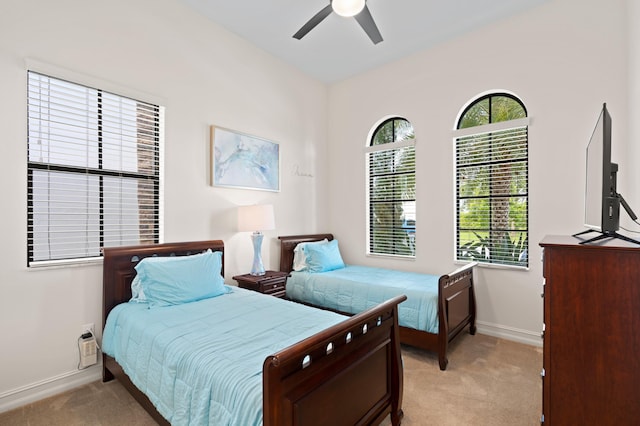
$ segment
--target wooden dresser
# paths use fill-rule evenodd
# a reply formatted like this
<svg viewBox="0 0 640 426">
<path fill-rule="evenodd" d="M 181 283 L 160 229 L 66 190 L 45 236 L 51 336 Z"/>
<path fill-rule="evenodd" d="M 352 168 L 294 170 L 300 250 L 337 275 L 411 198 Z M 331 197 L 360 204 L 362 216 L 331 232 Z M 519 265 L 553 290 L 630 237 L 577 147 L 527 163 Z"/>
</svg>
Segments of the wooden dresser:
<svg viewBox="0 0 640 426">
<path fill-rule="evenodd" d="M 543 382 L 543 413 L 541 420 L 544 425 L 640 425 L 640 247 L 620 240 L 608 240 L 600 244 L 580 245 L 578 238 L 567 236 L 546 236 L 540 244 L 543 248 L 544 284 L 543 369 L 541 373 Z"/>
</svg>

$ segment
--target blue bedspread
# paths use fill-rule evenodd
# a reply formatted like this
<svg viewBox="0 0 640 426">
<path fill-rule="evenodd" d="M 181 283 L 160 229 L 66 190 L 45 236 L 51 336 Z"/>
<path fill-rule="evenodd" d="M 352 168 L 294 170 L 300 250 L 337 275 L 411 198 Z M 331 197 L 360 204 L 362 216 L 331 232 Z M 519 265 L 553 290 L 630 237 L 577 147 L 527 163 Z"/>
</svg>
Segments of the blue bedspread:
<svg viewBox="0 0 640 426">
<path fill-rule="evenodd" d="M 438 333 L 437 301 L 439 276 L 362 266 L 348 265 L 344 268 L 320 273 L 292 272 L 286 286 L 287 298 L 351 314 L 359 313 L 392 297 L 403 294 L 407 295 L 407 300 L 399 305 L 399 325 L 431 333 Z"/>
<path fill-rule="evenodd" d="M 160 413 L 174 425 L 262 425 L 262 366 L 266 357 L 345 319 L 344 316 L 235 287 L 231 293 L 209 299 L 173 306 L 148 309 L 146 303 L 124 303 L 115 307 L 108 316 L 103 336 L 103 351 L 117 360 L 134 384 L 148 396 Z"/>
</svg>

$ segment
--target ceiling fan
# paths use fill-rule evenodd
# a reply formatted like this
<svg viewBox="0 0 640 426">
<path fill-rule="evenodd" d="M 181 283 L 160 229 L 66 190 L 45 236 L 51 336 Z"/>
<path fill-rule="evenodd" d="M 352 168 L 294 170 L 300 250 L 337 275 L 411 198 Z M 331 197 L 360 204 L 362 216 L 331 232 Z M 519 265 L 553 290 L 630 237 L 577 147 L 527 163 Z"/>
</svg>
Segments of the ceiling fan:
<svg viewBox="0 0 640 426">
<path fill-rule="evenodd" d="M 348 17 L 354 17 L 375 45 L 384 40 L 381 35 L 366 4 L 366 0 L 330 0 L 330 4 L 321 10 L 306 23 L 292 36 L 299 40 L 315 27 L 333 12 L 341 16 Z"/>
</svg>

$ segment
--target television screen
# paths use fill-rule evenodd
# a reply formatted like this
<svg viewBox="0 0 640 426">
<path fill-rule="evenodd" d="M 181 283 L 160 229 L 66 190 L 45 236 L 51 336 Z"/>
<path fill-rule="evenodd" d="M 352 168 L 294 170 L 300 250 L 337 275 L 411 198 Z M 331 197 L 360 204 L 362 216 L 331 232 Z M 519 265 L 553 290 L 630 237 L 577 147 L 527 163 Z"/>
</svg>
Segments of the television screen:
<svg viewBox="0 0 640 426">
<path fill-rule="evenodd" d="M 582 244 L 594 242 L 606 238 L 619 238 L 639 245 L 640 242 L 618 233 L 620 216 L 620 206 L 622 205 L 633 221 L 637 223 L 637 217 L 625 200 L 617 191 L 617 179 L 618 165 L 611 162 L 612 122 L 605 103 L 603 107 L 587 147 L 586 156 L 586 174 L 585 197 L 585 225 L 588 230 L 573 235 L 577 236 L 594 231 L 602 235 L 579 242 Z"/>
<path fill-rule="evenodd" d="M 605 169 L 605 163 L 610 161 L 610 157 L 605 159 L 605 120 L 610 119 L 604 105 L 603 109 L 600 115 L 587 147 L 586 154 L 586 175 L 584 220 L 587 228 L 601 232 L 603 220 L 603 196 Z"/>
</svg>

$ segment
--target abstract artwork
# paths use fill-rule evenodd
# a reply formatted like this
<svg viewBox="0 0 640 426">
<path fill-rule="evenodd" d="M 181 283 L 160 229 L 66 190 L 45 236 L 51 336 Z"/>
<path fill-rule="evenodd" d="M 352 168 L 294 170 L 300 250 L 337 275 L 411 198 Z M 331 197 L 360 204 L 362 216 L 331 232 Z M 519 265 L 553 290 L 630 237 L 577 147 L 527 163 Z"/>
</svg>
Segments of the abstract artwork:
<svg viewBox="0 0 640 426">
<path fill-rule="evenodd" d="M 211 126 L 211 134 L 212 170 L 211 177 L 213 186 L 272 191 L 280 191 L 279 154 L 279 144 L 270 141 L 219 127 Z"/>
</svg>

